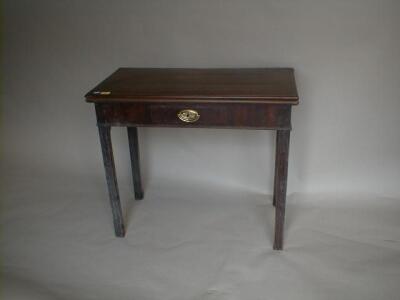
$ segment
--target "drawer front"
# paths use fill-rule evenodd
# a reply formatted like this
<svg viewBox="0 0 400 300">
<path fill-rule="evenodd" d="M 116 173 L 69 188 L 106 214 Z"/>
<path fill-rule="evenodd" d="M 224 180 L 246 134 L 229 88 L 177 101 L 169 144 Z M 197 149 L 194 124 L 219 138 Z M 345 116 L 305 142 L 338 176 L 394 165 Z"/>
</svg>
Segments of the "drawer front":
<svg viewBox="0 0 400 300">
<path fill-rule="evenodd" d="M 274 129 L 291 129 L 290 119 L 291 115 L 291 105 L 248 103 L 250 104 L 236 103 L 138 103 L 96 104 L 96 110 L 98 123 L 107 125 L 118 126 L 125 126 L 190 127 L 235 128 Z"/>
</svg>

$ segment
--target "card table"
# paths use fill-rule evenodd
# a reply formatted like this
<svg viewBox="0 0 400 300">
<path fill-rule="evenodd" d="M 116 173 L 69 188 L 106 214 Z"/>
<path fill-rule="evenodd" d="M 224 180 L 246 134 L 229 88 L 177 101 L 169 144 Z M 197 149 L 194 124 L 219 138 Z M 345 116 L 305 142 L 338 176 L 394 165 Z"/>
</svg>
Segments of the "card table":
<svg viewBox="0 0 400 300">
<path fill-rule="evenodd" d="M 276 211 L 275 226 L 274 249 L 279 250 L 283 249 L 283 237 L 288 167 L 289 143 L 291 127 L 291 108 L 299 102 L 293 68 L 233 68 L 227 69 L 155 68 L 119 68 L 85 95 L 86 101 L 94 104 L 95 108 L 108 190 L 112 210 L 115 233 L 117 237 L 125 237 L 125 230 L 119 195 L 111 138 L 111 126 L 127 126 L 135 199 L 142 199 L 144 195 L 141 182 L 139 156 L 138 127 L 224 128 L 274 130 L 276 135 L 275 167 L 273 201 Z"/>
</svg>

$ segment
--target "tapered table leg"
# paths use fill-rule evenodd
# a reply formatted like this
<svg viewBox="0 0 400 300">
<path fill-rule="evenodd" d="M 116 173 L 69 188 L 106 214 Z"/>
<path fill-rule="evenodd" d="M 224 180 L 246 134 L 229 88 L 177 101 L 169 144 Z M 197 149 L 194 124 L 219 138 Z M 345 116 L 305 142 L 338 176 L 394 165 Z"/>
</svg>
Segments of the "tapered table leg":
<svg viewBox="0 0 400 300">
<path fill-rule="evenodd" d="M 117 237 L 125 237 L 125 227 L 124 227 L 122 211 L 120 201 L 117 180 L 115 166 L 113 155 L 112 145 L 111 140 L 111 130 L 110 126 L 98 125 L 101 146 L 106 177 L 107 182 L 110 201 L 112 210 L 115 233 Z"/>
<path fill-rule="evenodd" d="M 275 237 L 273 249 L 278 250 L 283 250 L 283 242 L 284 222 L 285 216 L 286 194 L 287 183 L 288 165 L 289 146 L 290 136 L 290 130 L 277 130 L 276 147 L 275 175 L 274 194 L 275 205 L 276 209 L 275 232 Z"/>
<path fill-rule="evenodd" d="M 139 149 L 137 129 L 136 127 L 127 127 L 129 144 L 131 163 L 132 175 L 134 188 L 135 200 L 139 200 L 143 199 L 143 195 L 144 196 L 142 187 L 140 171 L 140 160 Z"/>
</svg>

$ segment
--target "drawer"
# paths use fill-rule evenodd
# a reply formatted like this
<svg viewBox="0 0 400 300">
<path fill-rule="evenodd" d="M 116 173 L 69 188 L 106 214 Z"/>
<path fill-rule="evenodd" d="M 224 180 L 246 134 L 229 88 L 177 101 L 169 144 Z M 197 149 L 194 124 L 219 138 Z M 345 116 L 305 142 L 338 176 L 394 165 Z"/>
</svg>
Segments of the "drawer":
<svg viewBox="0 0 400 300">
<path fill-rule="evenodd" d="M 130 126 L 185 127 L 236 128 L 273 129 L 290 129 L 291 105 L 255 103 L 223 103 L 219 102 L 203 103 L 182 103 L 178 102 L 158 103 L 138 102 L 136 103 L 97 103 L 96 106 L 97 119 L 99 124 L 118 126 Z"/>
</svg>

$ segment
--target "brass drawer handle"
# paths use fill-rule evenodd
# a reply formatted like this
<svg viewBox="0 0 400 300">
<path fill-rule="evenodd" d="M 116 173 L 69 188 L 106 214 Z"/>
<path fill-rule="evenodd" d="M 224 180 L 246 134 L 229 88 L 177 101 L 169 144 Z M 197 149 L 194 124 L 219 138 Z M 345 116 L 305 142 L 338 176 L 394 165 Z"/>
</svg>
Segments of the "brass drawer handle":
<svg viewBox="0 0 400 300">
<path fill-rule="evenodd" d="M 177 115 L 180 120 L 184 122 L 190 123 L 194 123 L 195 122 L 200 118 L 200 114 L 196 111 L 191 109 L 187 109 L 179 111 Z"/>
</svg>

